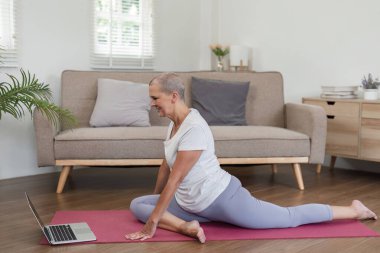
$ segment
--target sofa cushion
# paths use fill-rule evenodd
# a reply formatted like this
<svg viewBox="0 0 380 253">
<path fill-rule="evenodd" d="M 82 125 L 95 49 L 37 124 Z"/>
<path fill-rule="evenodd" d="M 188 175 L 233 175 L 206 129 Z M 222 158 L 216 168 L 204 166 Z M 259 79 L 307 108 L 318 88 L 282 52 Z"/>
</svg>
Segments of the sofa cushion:
<svg viewBox="0 0 380 253">
<path fill-rule="evenodd" d="M 98 79 L 98 90 L 96 102 L 90 121 L 90 125 L 94 127 L 117 126 L 150 126 L 149 118 L 150 102 L 148 84 L 135 83 L 127 81 L 123 81 L 108 79 Z"/>
<path fill-rule="evenodd" d="M 263 126 L 212 126 L 211 129 L 214 135 L 215 143 L 216 155 L 221 158 L 244 158 L 267 157 L 306 157 L 310 156 L 310 140 L 308 136 L 304 134 L 282 128 Z"/>
<path fill-rule="evenodd" d="M 54 146 L 55 152 L 55 159 L 143 159 L 164 158 L 164 150 L 163 141 L 166 137 L 167 127 L 161 126 L 151 127 L 115 127 L 93 128 L 79 128 L 70 130 L 66 130 L 58 134 L 55 138 Z"/>
<path fill-rule="evenodd" d="M 164 158 L 164 150 L 163 141 L 166 137 L 167 127 L 162 126 L 144 127 L 117 127 L 95 128 L 80 128 L 71 130 L 67 130 L 59 134 L 55 138 L 55 159 L 133 159 Z M 221 158 L 244 158 L 267 157 L 291 157 L 293 156 L 306 157 L 310 155 L 310 141 L 308 136 L 297 132 L 281 128 L 261 126 L 212 126 L 211 129 L 215 139 L 215 143 L 216 155 Z"/>
<path fill-rule="evenodd" d="M 246 125 L 246 121 L 245 117 L 246 111 L 246 100 L 249 88 L 249 82 L 224 81 L 220 80 L 205 79 L 194 77 L 192 77 L 191 92 L 192 90 L 192 107 L 198 110 L 210 126 L 211 125 Z"/>
</svg>

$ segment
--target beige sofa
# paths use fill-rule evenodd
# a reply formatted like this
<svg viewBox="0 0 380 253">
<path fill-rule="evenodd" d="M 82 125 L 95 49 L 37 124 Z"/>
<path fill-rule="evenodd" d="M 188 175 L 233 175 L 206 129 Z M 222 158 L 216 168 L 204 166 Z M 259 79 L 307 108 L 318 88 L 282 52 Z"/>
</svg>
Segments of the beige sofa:
<svg viewBox="0 0 380 253">
<path fill-rule="evenodd" d="M 191 77 L 235 81 L 251 81 L 246 104 L 246 116 L 247 126 L 211 126 L 215 141 L 216 154 L 221 164 L 272 164 L 275 172 L 276 164 L 283 163 L 292 164 L 299 189 L 304 190 L 300 164 L 305 163 L 321 164 L 324 160 L 326 131 L 326 116 L 322 108 L 304 104 L 284 103 L 283 80 L 282 75 L 277 72 L 243 72 L 239 73 L 225 72 L 178 72 L 185 83 L 186 89 L 185 95 L 186 103 L 191 106 Z M 97 98 L 97 78 L 105 78 L 147 83 L 159 72 L 118 72 L 96 71 L 73 71 L 69 70 L 62 73 L 61 102 L 62 106 L 71 110 L 78 119 L 79 125 L 73 129 L 68 129 L 64 127 L 57 132 L 37 110 L 34 114 L 34 122 L 37 144 L 38 166 L 63 166 L 57 188 L 57 193 L 61 193 L 63 189 L 67 178 L 74 166 L 129 166 L 137 165 L 156 166 L 160 164 L 164 156 L 163 143 L 169 121 L 164 118 L 159 118 L 155 110 L 151 110 L 150 117 L 151 127 L 109 127 L 93 128 L 88 125 Z"/>
</svg>

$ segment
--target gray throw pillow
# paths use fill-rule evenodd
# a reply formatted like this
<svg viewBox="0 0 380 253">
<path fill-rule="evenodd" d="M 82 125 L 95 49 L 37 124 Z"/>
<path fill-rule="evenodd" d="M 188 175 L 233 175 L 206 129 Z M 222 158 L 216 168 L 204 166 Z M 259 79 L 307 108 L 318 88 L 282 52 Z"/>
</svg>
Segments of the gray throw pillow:
<svg viewBox="0 0 380 253">
<path fill-rule="evenodd" d="M 148 84 L 135 83 L 127 81 L 123 81 L 110 79 L 98 79 L 98 92 L 96 102 L 90 121 L 90 125 L 94 127 L 121 126 L 150 126 L 149 118 L 150 102 Z"/>
<path fill-rule="evenodd" d="M 209 125 L 246 125 L 245 112 L 246 104 L 246 100 L 249 88 L 249 81 L 245 82 L 227 81 L 196 78 L 198 77 L 192 77 L 191 91 L 192 95 L 192 107 L 198 110 Z"/>
</svg>

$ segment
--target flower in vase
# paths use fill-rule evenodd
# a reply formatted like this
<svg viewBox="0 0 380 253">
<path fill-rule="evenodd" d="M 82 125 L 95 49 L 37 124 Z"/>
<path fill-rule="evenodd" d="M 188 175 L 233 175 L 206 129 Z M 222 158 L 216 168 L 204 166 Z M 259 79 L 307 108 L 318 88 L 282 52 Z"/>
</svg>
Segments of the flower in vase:
<svg viewBox="0 0 380 253">
<path fill-rule="evenodd" d="M 220 44 L 212 44 L 211 43 L 210 48 L 215 55 L 217 56 L 219 62 L 220 61 L 221 61 L 225 55 L 226 56 L 229 52 L 229 47 L 227 46 L 223 46 Z"/>
</svg>

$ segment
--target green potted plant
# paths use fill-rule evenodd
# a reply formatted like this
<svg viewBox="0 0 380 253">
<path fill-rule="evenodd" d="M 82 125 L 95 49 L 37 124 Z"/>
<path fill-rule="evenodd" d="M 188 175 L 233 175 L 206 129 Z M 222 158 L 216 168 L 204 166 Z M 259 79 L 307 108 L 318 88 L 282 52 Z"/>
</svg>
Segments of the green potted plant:
<svg viewBox="0 0 380 253">
<path fill-rule="evenodd" d="M 0 81 L 0 121 L 4 114 L 9 114 L 18 119 L 23 117 L 26 113 L 32 115 L 34 109 L 38 109 L 58 130 L 60 122 L 71 125 L 76 124 L 76 119 L 71 112 L 56 105 L 52 101 L 52 92 L 48 84 L 41 82 L 34 76 L 20 68 L 21 77 L 20 80 L 12 74 L 6 74 L 10 81 Z M 1 57 L 0 62 L 1 64 Z"/>
<path fill-rule="evenodd" d="M 374 80 L 372 74 L 370 73 L 369 72 L 368 77 L 364 76 L 362 80 L 362 84 L 364 92 L 364 99 L 369 100 L 376 100 L 378 97 L 378 86 L 380 85 L 380 81 L 378 79 Z"/>
</svg>

